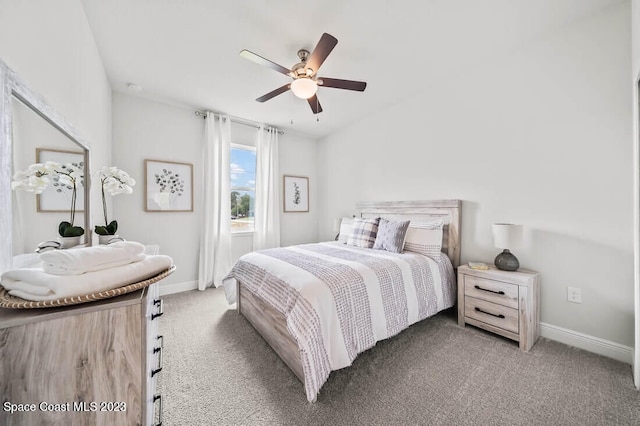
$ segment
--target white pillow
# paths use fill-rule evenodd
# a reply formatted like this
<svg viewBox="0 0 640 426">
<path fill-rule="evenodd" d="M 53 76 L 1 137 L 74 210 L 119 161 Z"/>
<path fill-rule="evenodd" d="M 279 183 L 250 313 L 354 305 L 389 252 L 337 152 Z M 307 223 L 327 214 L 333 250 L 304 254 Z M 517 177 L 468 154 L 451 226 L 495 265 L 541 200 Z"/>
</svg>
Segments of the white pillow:
<svg viewBox="0 0 640 426">
<path fill-rule="evenodd" d="M 442 249 L 443 231 L 442 226 L 438 229 L 427 229 L 415 226 L 412 221 L 407 231 L 404 247 L 404 251 L 410 251 L 419 253 L 427 256 L 436 257 L 439 255 Z"/>
<path fill-rule="evenodd" d="M 354 218 L 350 217 L 345 217 L 341 219 L 338 239 L 337 241 L 343 244 L 347 244 L 348 238 L 352 235 L 353 223 Z"/>
</svg>

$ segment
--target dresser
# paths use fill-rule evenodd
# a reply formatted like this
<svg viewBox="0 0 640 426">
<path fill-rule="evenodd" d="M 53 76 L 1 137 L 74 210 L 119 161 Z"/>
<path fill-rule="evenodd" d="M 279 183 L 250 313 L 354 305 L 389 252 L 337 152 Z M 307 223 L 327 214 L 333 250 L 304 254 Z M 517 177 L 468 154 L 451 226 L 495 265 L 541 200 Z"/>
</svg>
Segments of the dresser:
<svg viewBox="0 0 640 426">
<path fill-rule="evenodd" d="M 157 377 L 162 369 L 162 337 L 158 335 L 158 317 L 162 315 L 162 303 L 157 282 L 146 288 L 114 298 L 62 308 L 34 309 L 0 309 L 0 416 L 0 425 L 154 425 L 162 422 L 162 398 L 155 393 Z"/>
<path fill-rule="evenodd" d="M 458 322 L 460 326 L 472 325 L 519 342 L 519 348 L 524 351 L 529 351 L 539 337 L 540 331 L 540 278 L 538 273 L 522 269 L 514 272 L 499 270 L 492 265 L 486 270 L 473 269 L 465 265 L 458 267 Z"/>
</svg>

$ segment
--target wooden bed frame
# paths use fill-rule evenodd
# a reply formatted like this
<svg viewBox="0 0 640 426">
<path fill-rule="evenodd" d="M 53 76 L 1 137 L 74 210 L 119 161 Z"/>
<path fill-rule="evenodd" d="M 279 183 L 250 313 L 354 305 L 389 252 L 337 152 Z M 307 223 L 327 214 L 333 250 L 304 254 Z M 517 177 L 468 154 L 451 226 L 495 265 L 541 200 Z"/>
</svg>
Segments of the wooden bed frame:
<svg viewBox="0 0 640 426">
<path fill-rule="evenodd" d="M 404 219 L 416 222 L 425 221 L 441 218 L 444 224 L 442 251 L 448 255 L 456 269 L 460 263 L 460 238 L 461 200 L 437 200 L 435 201 L 363 202 L 356 203 L 356 207 L 363 218 L 371 218 L 380 217 L 393 220 Z M 304 384 L 304 376 L 298 344 L 288 332 L 284 315 L 257 297 L 238 282 L 237 287 L 237 311 L 245 316 L 254 327 L 300 380 Z"/>
</svg>

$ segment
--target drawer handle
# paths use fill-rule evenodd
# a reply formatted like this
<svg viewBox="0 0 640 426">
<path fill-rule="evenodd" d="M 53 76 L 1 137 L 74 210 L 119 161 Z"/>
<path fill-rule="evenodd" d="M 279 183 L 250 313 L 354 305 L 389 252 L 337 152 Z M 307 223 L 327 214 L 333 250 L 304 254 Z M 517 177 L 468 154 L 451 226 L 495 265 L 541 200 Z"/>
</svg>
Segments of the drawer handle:
<svg viewBox="0 0 640 426">
<path fill-rule="evenodd" d="M 162 421 L 163 415 L 163 406 L 162 395 L 158 394 L 155 394 L 153 398 L 153 403 L 155 406 L 156 401 L 160 401 L 159 404 L 159 408 L 158 413 L 159 413 L 158 417 L 159 423 L 158 423 L 153 426 L 162 426 L 163 420 Z"/>
<path fill-rule="evenodd" d="M 159 308 L 157 312 L 152 314 L 151 316 L 151 320 L 153 320 L 163 315 L 163 300 L 161 299 L 156 299 L 153 304 L 155 305 L 153 306 L 159 306 Z"/>
<path fill-rule="evenodd" d="M 156 340 L 159 341 L 160 341 L 160 348 L 163 348 L 164 346 L 164 342 L 163 335 L 157 335 Z M 156 347 L 155 349 L 154 347 L 154 353 L 158 351 L 160 349 Z"/>
<path fill-rule="evenodd" d="M 505 295 L 505 292 L 503 291 L 496 291 L 488 289 L 483 288 L 478 285 L 475 285 L 474 287 L 479 290 L 480 290 L 497 294 L 501 295 Z"/>
<path fill-rule="evenodd" d="M 151 377 L 154 377 L 157 373 L 161 372 L 163 367 L 162 368 L 163 361 L 162 346 L 158 347 L 154 347 L 153 351 L 154 354 L 158 353 L 158 368 L 151 371 Z"/>
<path fill-rule="evenodd" d="M 475 311 L 478 312 L 493 316 L 499 318 L 503 319 L 506 317 L 502 314 L 494 314 L 483 310 L 477 307 L 475 307 Z"/>
</svg>

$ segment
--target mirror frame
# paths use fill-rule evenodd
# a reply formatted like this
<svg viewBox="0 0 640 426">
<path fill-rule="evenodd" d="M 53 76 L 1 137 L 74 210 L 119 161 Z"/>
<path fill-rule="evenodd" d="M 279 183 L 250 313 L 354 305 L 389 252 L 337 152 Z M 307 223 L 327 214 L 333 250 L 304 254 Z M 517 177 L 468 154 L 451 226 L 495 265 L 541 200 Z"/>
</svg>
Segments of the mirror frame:
<svg viewBox="0 0 640 426">
<path fill-rule="evenodd" d="M 24 80 L 0 59 L 0 209 L 1 213 L 0 218 L 0 252 L 0 273 L 11 269 L 13 255 L 12 246 L 13 226 L 12 193 L 11 187 L 13 163 L 12 141 L 12 112 L 11 105 L 12 97 L 16 98 L 72 141 L 83 149 L 85 166 L 84 173 L 84 214 L 85 244 L 91 245 L 93 230 L 91 226 L 90 199 L 91 180 L 90 167 L 90 147 L 78 134 L 71 124 L 58 113 L 36 92 L 29 87 Z"/>
</svg>

